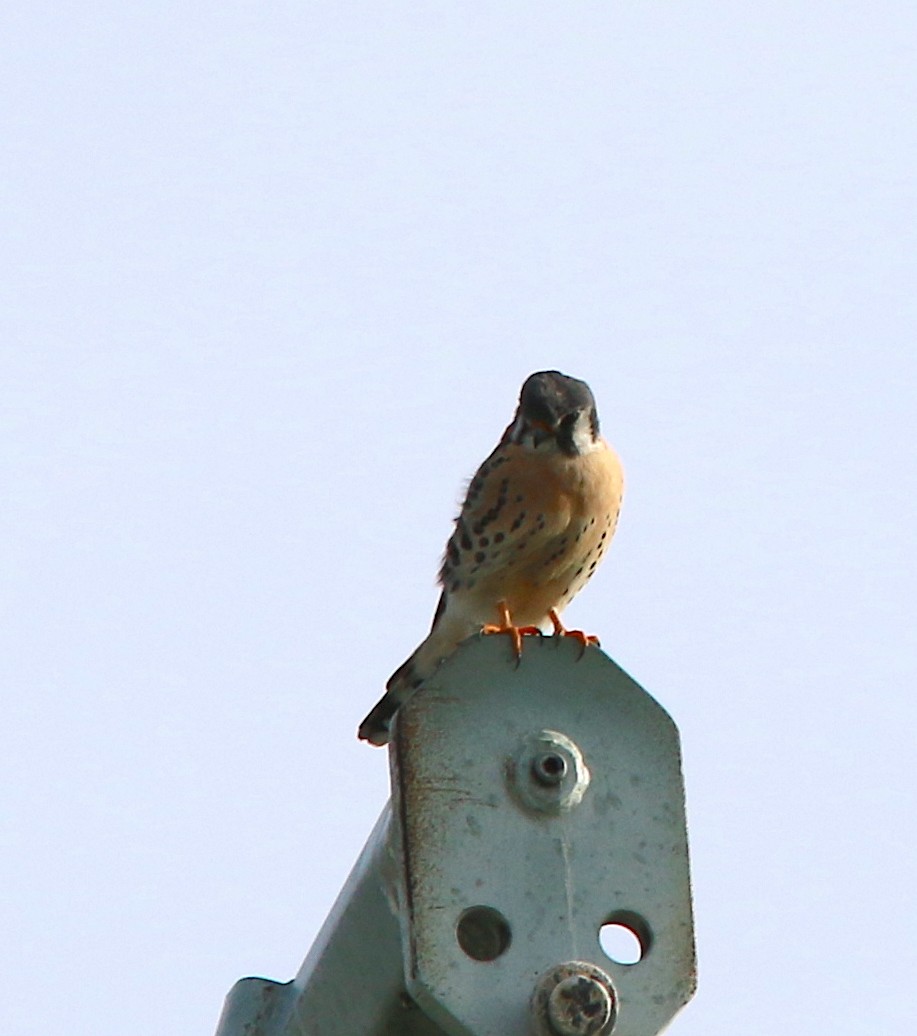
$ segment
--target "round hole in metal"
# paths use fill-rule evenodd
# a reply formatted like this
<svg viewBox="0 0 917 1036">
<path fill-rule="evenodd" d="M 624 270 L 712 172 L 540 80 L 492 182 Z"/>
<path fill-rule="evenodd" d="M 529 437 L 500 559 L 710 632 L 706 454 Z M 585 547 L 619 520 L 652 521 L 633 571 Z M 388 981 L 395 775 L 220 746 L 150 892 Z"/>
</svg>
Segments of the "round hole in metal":
<svg viewBox="0 0 917 1036">
<path fill-rule="evenodd" d="M 456 927 L 456 936 L 460 947 L 470 958 L 483 962 L 493 961 L 507 950 L 511 941 L 511 931 L 508 922 L 500 912 L 493 908 L 485 906 L 475 906 L 464 911 L 459 918 Z"/>
</svg>

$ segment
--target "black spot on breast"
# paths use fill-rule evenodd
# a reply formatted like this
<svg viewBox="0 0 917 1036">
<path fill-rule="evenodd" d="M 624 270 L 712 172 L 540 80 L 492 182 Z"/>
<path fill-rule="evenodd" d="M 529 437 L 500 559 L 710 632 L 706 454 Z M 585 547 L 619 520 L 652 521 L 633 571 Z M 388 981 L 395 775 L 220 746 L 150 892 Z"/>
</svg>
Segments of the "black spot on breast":
<svg viewBox="0 0 917 1036">
<path fill-rule="evenodd" d="M 494 542 L 497 544 L 502 543 L 505 538 L 505 534 L 502 532 L 497 532 L 494 537 Z"/>
<path fill-rule="evenodd" d="M 462 549 L 467 551 L 472 549 L 473 544 L 466 527 L 463 518 L 459 517 L 456 524 L 456 533 L 459 537 L 459 541 Z"/>
<path fill-rule="evenodd" d="M 486 559 L 486 555 L 484 551 L 479 551 L 475 553 L 474 558 L 475 562 L 479 564 L 483 563 Z"/>
<path fill-rule="evenodd" d="M 522 510 L 513 522 L 510 528 L 511 532 L 519 529 L 525 520 L 526 516 L 526 512 Z"/>
<path fill-rule="evenodd" d="M 500 494 L 494 505 L 485 512 L 472 527 L 472 532 L 476 535 L 480 535 L 489 524 L 496 520 L 506 503 L 506 491 L 508 487 L 508 480 L 505 480 L 501 483 Z"/>
</svg>

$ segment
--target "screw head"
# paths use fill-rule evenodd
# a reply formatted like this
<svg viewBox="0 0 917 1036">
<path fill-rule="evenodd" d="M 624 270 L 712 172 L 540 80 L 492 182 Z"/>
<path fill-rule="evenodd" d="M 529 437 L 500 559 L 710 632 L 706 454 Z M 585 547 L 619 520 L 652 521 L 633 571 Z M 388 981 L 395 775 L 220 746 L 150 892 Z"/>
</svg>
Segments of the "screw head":
<svg viewBox="0 0 917 1036">
<path fill-rule="evenodd" d="M 565 978 L 556 985 L 548 998 L 547 1013 L 550 1026 L 558 1036 L 596 1036 L 603 1031 L 611 1017 L 613 1004 L 610 991 L 593 977 L 582 974 Z"/>
<path fill-rule="evenodd" d="M 617 1010 L 617 996 L 610 976 L 591 962 L 578 960 L 556 965 L 539 978 L 533 991 L 531 1006 L 537 1036 L 607 1036 L 614 1028 Z"/>
</svg>

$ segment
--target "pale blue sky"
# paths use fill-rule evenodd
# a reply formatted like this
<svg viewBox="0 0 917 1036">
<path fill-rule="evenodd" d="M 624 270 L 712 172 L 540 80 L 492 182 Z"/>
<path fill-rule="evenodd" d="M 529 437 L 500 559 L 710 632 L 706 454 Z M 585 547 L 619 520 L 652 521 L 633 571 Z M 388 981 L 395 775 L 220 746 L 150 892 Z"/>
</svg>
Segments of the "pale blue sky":
<svg viewBox="0 0 917 1036">
<path fill-rule="evenodd" d="M 620 531 L 606 564 L 568 613 L 671 711 L 683 732 L 700 960 L 700 993 L 670 1029 L 679 1036 L 912 1034 L 915 954 L 915 396 L 917 361 L 917 9 L 911 2 L 315 4 L 31 2 L 1 14 L 0 336 L 4 723 L 0 743 L 0 970 L 10 991 L 0 1007 L 3 1034 L 211 1034 L 228 988 L 242 975 L 293 976 L 387 797 L 386 755 L 355 742 L 356 725 L 430 622 L 436 567 L 463 484 L 509 422 L 522 378 L 551 366 L 589 380 L 629 478 Z"/>
</svg>

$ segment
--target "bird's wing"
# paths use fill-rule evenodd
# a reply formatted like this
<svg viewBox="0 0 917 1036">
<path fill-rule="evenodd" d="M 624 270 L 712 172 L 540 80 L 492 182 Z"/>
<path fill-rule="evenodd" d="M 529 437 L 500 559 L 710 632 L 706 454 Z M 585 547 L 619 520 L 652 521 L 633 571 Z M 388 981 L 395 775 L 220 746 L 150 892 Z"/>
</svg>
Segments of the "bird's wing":
<svg viewBox="0 0 917 1036">
<path fill-rule="evenodd" d="M 571 513 L 570 501 L 562 487 L 530 461 L 523 448 L 503 444 L 486 459 L 470 483 L 464 503 L 446 548 L 440 573 L 440 582 L 447 593 L 466 588 L 476 580 L 527 562 L 567 529 Z"/>
</svg>

